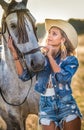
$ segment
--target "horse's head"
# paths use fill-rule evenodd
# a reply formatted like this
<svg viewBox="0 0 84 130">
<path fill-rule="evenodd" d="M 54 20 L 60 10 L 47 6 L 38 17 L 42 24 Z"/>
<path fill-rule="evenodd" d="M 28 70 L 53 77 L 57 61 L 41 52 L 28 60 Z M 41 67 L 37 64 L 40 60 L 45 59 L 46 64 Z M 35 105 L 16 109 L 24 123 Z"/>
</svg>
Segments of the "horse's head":
<svg viewBox="0 0 84 130">
<path fill-rule="evenodd" d="M 27 0 L 23 0 L 22 2 L 17 2 L 14 0 L 10 3 L 6 3 L 5 1 L 1 0 L 0 1 L 0 3 L 2 7 L 3 8 L 5 13 L 4 13 L 2 21 L 2 33 L 7 42 L 9 36 L 11 35 L 12 38 L 14 42 L 14 45 L 17 50 L 18 54 L 21 60 L 22 58 L 23 60 L 23 56 L 26 62 L 26 64 L 30 71 L 38 71 L 42 69 L 44 65 L 45 59 L 43 55 L 38 48 L 39 47 L 36 35 L 35 24 L 35 20 L 34 18 L 29 11 L 29 10 L 26 9 Z"/>
</svg>

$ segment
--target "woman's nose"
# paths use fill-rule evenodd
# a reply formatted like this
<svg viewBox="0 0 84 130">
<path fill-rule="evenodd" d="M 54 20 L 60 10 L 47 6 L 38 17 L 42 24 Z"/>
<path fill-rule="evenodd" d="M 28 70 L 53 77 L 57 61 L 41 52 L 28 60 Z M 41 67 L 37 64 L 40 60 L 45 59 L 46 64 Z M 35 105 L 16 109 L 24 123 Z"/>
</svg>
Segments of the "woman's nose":
<svg viewBox="0 0 84 130">
<path fill-rule="evenodd" d="M 48 37 L 49 40 L 51 38 L 51 34 L 49 34 Z"/>
</svg>

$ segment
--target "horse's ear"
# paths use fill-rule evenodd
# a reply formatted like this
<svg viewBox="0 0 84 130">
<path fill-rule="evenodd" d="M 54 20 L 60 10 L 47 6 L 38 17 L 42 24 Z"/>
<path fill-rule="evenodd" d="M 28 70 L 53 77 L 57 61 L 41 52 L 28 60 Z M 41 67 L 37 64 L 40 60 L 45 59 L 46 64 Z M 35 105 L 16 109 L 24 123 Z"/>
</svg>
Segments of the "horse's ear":
<svg viewBox="0 0 84 130">
<path fill-rule="evenodd" d="M 26 7 L 28 0 L 22 0 L 22 3 L 26 4 L 25 5 Z"/>
<path fill-rule="evenodd" d="M 0 0 L 0 4 L 4 10 L 5 11 L 6 11 L 8 7 L 8 2 L 7 4 L 4 0 Z"/>
</svg>

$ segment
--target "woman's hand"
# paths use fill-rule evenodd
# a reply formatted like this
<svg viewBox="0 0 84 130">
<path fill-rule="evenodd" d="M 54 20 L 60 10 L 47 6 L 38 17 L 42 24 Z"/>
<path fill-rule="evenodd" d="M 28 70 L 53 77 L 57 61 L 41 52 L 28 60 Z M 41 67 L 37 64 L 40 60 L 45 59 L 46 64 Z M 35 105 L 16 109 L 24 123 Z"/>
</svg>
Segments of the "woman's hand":
<svg viewBox="0 0 84 130">
<path fill-rule="evenodd" d="M 12 53 L 13 51 L 14 53 L 15 49 L 13 45 L 13 41 L 11 37 L 9 37 L 8 42 L 8 47 Z"/>
<path fill-rule="evenodd" d="M 60 68 L 58 64 L 57 64 L 55 59 L 54 59 L 58 52 L 58 48 L 55 46 L 48 45 L 47 47 L 49 51 L 47 52 L 47 56 L 49 60 L 51 67 L 53 71 L 53 72 L 57 73 L 55 72 L 60 72 L 61 69 Z"/>
<path fill-rule="evenodd" d="M 41 50 L 41 51 L 46 57 L 46 55 L 49 56 L 47 55 L 52 55 L 53 51 L 52 53 L 52 46 L 44 46 Z"/>
<path fill-rule="evenodd" d="M 57 54 L 58 52 L 58 48 L 55 46 L 48 45 L 47 48 L 48 48 L 47 57 L 51 57 L 52 55 L 53 59 Z"/>
<path fill-rule="evenodd" d="M 18 55 L 16 50 L 15 49 L 14 44 L 13 46 L 13 41 L 11 37 L 9 37 L 8 42 L 8 47 L 10 50 L 13 56 L 14 60 L 18 60 Z"/>
<path fill-rule="evenodd" d="M 46 55 L 49 57 L 50 56 L 54 57 L 55 55 L 55 48 L 52 46 L 48 45 L 48 47 L 47 45 L 48 51 Z"/>
<path fill-rule="evenodd" d="M 10 50 L 12 54 L 13 58 L 15 62 L 16 69 L 17 73 L 19 76 L 22 75 L 23 71 L 23 67 L 21 63 L 20 62 L 19 57 L 17 51 L 16 51 L 14 46 L 13 45 L 13 41 L 11 37 L 9 37 L 8 42 L 8 47 Z"/>
<path fill-rule="evenodd" d="M 47 47 L 45 46 L 41 48 L 41 52 L 46 56 L 48 51 L 49 51 Z"/>
</svg>

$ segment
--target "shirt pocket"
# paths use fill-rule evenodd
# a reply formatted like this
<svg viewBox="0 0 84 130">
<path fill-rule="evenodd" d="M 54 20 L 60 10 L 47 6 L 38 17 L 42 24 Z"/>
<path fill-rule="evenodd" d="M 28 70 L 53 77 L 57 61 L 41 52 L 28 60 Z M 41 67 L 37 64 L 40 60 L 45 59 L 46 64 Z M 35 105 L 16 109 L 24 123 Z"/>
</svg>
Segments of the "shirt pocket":
<svg viewBox="0 0 84 130">
<path fill-rule="evenodd" d="M 46 108 L 46 100 L 44 96 L 42 96 L 41 95 L 39 105 L 41 111 L 45 106 Z"/>
<path fill-rule="evenodd" d="M 57 110 L 57 102 L 55 96 L 51 96 L 47 98 L 47 103 L 46 101 L 47 105 L 47 108 L 51 109 L 53 112 L 53 110 Z"/>
<path fill-rule="evenodd" d="M 39 104 L 40 106 L 40 110 L 45 110 L 50 111 L 58 109 L 57 108 L 57 106 L 55 96 L 48 96 L 50 97 L 45 96 L 41 96 Z"/>
</svg>

